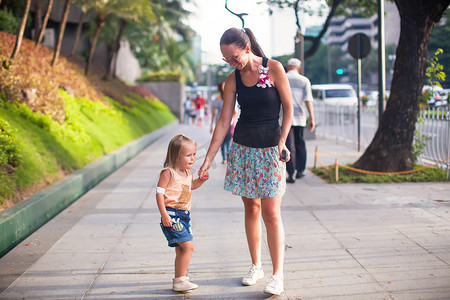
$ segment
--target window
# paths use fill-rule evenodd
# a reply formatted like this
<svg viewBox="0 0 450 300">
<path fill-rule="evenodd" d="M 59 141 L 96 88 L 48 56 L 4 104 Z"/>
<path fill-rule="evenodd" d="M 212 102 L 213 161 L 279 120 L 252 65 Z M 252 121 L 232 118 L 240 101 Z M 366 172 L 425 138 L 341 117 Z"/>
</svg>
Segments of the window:
<svg viewBox="0 0 450 300">
<path fill-rule="evenodd" d="M 349 97 L 353 97 L 355 96 L 352 90 L 348 89 L 330 89 L 325 91 L 326 98 L 334 98 L 345 97 L 345 98 Z"/>
</svg>

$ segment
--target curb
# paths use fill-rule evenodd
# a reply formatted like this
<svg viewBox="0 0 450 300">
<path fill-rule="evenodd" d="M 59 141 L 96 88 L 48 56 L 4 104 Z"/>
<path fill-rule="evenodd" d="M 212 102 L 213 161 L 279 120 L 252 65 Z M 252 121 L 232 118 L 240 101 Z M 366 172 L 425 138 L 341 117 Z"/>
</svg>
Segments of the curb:
<svg viewBox="0 0 450 300">
<path fill-rule="evenodd" d="M 23 240 L 92 188 L 94 186 L 163 135 L 178 125 L 178 121 L 175 121 L 170 124 L 156 130 L 100 158 L 94 162 L 89 164 L 83 168 L 65 177 L 60 181 L 34 194 L 24 201 L 0 213 L 0 257 L 2 257 Z"/>
</svg>

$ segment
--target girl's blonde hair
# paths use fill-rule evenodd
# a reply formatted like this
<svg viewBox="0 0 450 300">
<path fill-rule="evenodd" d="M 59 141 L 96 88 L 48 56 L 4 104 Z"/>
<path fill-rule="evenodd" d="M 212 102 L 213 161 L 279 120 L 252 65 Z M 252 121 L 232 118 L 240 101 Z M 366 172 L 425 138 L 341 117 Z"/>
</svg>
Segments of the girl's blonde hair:
<svg viewBox="0 0 450 300">
<path fill-rule="evenodd" d="M 166 167 L 175 168 L 177 165 L 179 160 L 179 156 L 183 145 L 187 143 L 192 143 L 196 145 L 196 142 L 188 137 L 182 134 L 178 134 L 173 138 L 172 139 L 169 144 L 164 165 L 165 169 Z"/>
</svg>

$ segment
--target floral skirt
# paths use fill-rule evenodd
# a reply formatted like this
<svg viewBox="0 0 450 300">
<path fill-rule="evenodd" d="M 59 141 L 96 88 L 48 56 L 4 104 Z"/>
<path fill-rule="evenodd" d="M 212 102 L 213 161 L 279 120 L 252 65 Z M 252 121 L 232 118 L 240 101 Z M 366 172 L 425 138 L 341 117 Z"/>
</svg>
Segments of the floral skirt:
<svg viewBox="0 0 450 300">
<path fill-rule="evenodd" d="M 265 148 L 253 148 L 234 143 L 232 143 L 228 156 L 226 176 L 225 177 L 224 189 L 231 192 L 235 195 L 243 196 L 249 198 L 258 198 L 262 199 L 266 198 L 283 196 L 286 188 L 285 176 L 286 172 L 286 164 L 279 159 L 280 155 L 277 146 Z"/>
</svg>

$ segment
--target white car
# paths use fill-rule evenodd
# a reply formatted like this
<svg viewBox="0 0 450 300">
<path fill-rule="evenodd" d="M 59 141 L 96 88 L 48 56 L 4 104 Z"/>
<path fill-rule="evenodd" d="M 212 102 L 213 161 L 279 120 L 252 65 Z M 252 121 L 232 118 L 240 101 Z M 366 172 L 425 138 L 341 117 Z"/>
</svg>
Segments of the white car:
<svg viewBox="0 0 450 300">
<path fill-rule="evenodd" d="M 356 93 L 354 89 L 351 85 L 345 84 L 316 84 L 311 86 L 314 100 L 323 103 L 330 105 L 335 105 L 350 106 L 357 105 L 358 101 Z"/>
</svg>

